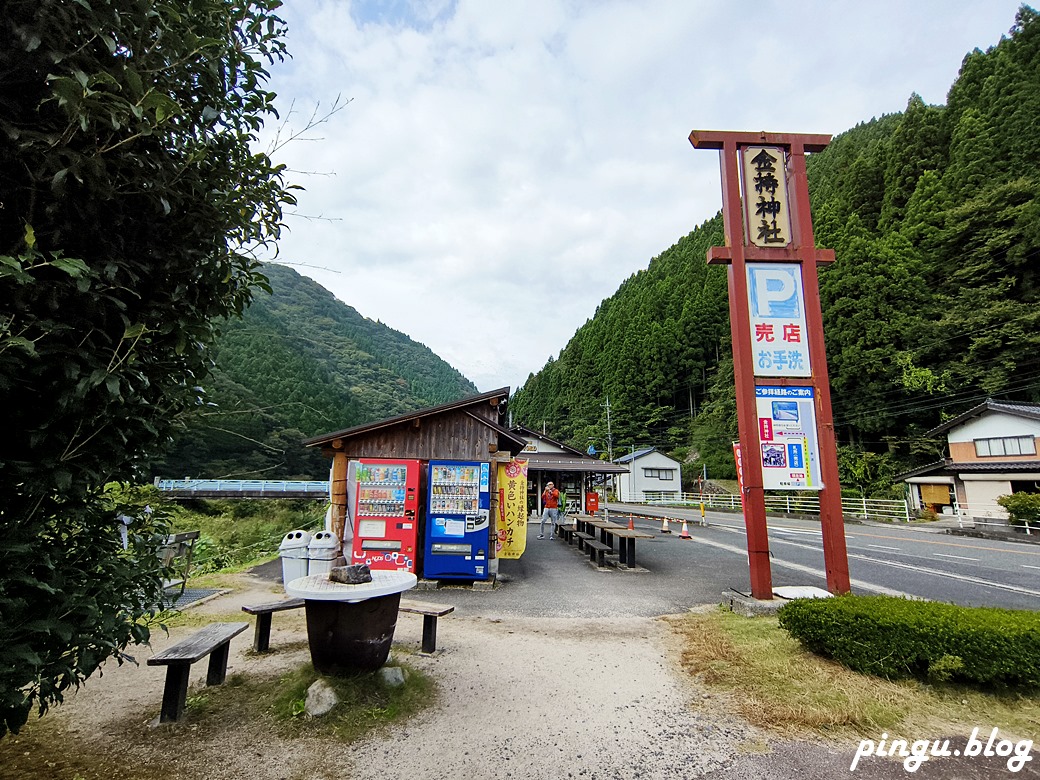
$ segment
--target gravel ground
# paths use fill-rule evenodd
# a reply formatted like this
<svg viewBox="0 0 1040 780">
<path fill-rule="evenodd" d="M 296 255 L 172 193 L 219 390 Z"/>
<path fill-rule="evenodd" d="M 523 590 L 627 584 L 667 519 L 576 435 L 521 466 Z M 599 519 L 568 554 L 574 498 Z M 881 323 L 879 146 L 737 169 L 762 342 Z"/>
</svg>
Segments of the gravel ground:
<svg viewBox="0 0 1040 780">
<path fill-rule="evenodd" d="M 155 768 L 141 776 L 214 780 L 305 780 L 350 778 L 428 780 L 489 777 L 678 780 L 691 778 L 827 780 L 840 777 L 875 779 L 909 776 L 898 762 L 866 758 L 854 774 L 848 771 L 856 743 L 787 740 L 762 732 L 735 715 L 726 698 L 679 673 L 677 639 L 666 621 L 652 614 L 627 614 L 628 584 L 650 587 L 647 575 L 595 571 L 564 544 L 533 541 L 522 562 L 503 562 L 506 583 L 488 594 L 459 589 L 408 593 L 409 597 L 456 605 L 456 612 L 439 620 L 437 655 L 417 656 L 422 630 L 421 616 L 401 614 L 394 641 L 410 662 L 433 677 L 441 690 L 437 705 L 391 731 L 346 748 L 334 741 L 309 738 L 286 739 L 263 729 L 253 720 L 230 717 L 207 725 L 192 721 L 191 706 L 183 722 L 156 728 L 150 725 L 158 711 L 165 669 L 142 664 L 108 668 L 41 723 L 56 771 L 77 752 L 101 750 L 126 767 Z M 297 611 L 275 614 L 271 653 L 259 656 L 250 653 L 251 629 L 233 640 L 229 671 L 254 679 L 275 676 L 308 660 L 303 614 Z M 239 577 L 234 592 L 193 607 L 194 611 L 228 620 L 244 604 L 271 600 L 279 592 L 276 564 Z M 1040 777 L 1033 765 L 1013 776 L 1000 762 L 962 761 L 924 764 L 914 777 L 972 780 L 993 777 Z M 0 742 L 0 778 L 35 778 L 15 742 Z M 205 662 L 193 665 L 191 696 L 204 689 Z M 185 627 L 155 640 L 155 652 L 193 631 Z"/>
</svg>

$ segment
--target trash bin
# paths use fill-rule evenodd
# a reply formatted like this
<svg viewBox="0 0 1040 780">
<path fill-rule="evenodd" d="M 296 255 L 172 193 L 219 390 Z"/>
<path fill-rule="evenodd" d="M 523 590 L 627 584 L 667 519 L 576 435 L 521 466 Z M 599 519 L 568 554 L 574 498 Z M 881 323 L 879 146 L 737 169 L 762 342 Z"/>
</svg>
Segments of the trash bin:
<svg viewBox="0 0 1040 780">
<path fill-rule="evenodd" d="M 311 534 L 304 530 L 295 530 L 286 534 L 281 543 L 279 549 L 282 565 L 282 576 L 283 584 L 308 575 L 308 547 L 312 538 Z"/>
<path fill-rule="evenodd" d="M 340 542 L 337 536 L 330 531 L 319 531 L 312 537 L 308 546 L 308 554 L 309 562 L 308 571 L 309 575 L 328 573 L 336 560 L 342 555 Z"/>
</svg>

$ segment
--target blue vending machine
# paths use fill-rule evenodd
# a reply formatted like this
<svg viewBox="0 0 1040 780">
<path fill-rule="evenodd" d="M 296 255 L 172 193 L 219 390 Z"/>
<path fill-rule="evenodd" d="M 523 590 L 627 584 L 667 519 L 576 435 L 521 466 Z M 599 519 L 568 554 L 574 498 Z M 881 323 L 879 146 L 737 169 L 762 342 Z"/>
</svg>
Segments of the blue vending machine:
<svg viewBox="0 0 1040 780">
<path fill-rule="evenodd" d="M 423 576 L 428 579 L 488 580 L 490 492 L 490 464 L 486 462 L 430 461 L 427 485 L 426 527 L 423 570 Z"/>
</svg>

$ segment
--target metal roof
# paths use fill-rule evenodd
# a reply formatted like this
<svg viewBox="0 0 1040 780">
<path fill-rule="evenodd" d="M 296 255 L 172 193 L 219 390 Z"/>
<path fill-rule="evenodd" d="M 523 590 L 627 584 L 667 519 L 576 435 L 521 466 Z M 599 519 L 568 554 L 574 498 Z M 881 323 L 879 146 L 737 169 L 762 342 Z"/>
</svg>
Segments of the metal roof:
<svg viewBox="0 0 1040 780">
<path fill-rule="evenodd" d="M 593 473 L 628 473 L 628 468 L 617 464 L 589 457 L 577 456 L 569 456 L 558 453 L 523 453 L 514 457 L 518 460 L 527 460 L 529 470 L 542 471 L 563 471 Z"/>
<path fill-rule="evenodd" d="M 634 451 L 627 455 L 622 456 L 615 459 L 615 463 L 621 463 L 633 461 L 655 451 L 657 447 L 650 447 Z"/>
<path fill-rule="evenodd" d="M 987 412 L 998 412 L 1034 420 L 1040 420 L 1040 404 L 1022 402 L 998 401 L 987 398 L 984 402 L 940 425 L 926 432 L 925 436 L 933 436 L 945 432 Z"/>
<path fill-rule="evenodd" d="M 1040 471 L 1040 459 L 1013 461 L 982 461 L 954 462 L 948 459 L 895 475 L 894 480 L 905 480 L 909 478 L 933 475 L 953 475 L 961 473 L 984 473 L 1031 472 Z"/>
<path fill-rule="evenodd" d="M 329 444 L 335 439 L 351 437 L 372 432 L 382 428 L 391 427 L 414 420 L 483 403 L 498 398 L 500 403 L 505 403 L 509 396 L 509 388 L 505 387 L 478 395 L 382 420 L 353 427 L 303 440 L 303 446 L 316 446 Z M 474 419 L 498 432 L 499 436 L 517 445 L 518 450 L 526 445 L 526 440 L 518 436 L 504 427 L 474 414 Z"/>
</svg>

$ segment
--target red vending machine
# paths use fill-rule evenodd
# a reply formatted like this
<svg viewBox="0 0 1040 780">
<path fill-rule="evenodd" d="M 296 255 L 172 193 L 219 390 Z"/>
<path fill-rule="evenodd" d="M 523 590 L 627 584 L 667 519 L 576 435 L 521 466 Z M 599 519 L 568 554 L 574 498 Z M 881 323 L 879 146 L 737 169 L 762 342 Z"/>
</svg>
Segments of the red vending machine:
<svg viewBox="0 0 1040 780">
<path fill-rule="evenodd" d="M 416 460 L 389 460 L 361 459 L 348 464 L 347 492 L 353 530 L 353 540 L 349 563 L 363 563 L 375 570 L 395 570 L 415 572 L 416 568 L 419 515 L 420 463 Z"/>
</svg>

